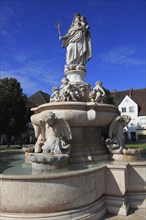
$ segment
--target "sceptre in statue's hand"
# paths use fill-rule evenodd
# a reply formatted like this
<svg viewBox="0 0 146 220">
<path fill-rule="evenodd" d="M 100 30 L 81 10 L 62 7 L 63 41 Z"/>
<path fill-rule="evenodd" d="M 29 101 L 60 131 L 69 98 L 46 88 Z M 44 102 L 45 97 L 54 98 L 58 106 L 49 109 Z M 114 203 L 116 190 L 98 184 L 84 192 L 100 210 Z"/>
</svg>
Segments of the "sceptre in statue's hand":
<svg viewBox="0 0 146 220">
<path fill-rule="evenodd" d="M 63 36 L 61 34 L 60 27 L 61 23 L 58 21 L 57 20 L 57 25 L 54 26 L 58 29 L 59 36 L 59 40 L 62 40 L 63 38 Z"/>
</svg>

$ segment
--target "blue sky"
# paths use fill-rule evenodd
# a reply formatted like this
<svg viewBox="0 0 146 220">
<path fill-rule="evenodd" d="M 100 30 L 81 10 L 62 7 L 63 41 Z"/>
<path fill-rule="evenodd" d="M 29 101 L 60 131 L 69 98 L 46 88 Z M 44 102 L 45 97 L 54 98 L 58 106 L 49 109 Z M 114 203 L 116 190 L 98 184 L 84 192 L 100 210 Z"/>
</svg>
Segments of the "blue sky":
<svg viewBox="0 0 146 220">
<path fill-rule="evenodd" d="M 87 73 L 85 81 L 94 86 L 96 81 L 101 79 L 103 86 L 111 91 L 115 89 L 118 90 L 136 89 L 146 87 L 146 59 L 145 30 L 146 0 L 1 0 L 1 55 L 0 74 L 1 78 L 8 77 L 15 77 L 20 82 L 24 92 L 29 96 L 39 90 L 52 94 L 52 87 L 56 86 L 60 87 L 61 83 L 60 81 L 64 74 L 65 57 L 66 49 L 61 47 L 63 42 L 59 41 L 57 29 L 55 27 L 56 21 L 61 21 L 61 34 L 65 35 L 72 21 L 74 13 L 78 12 L 82 15 L 85 15 L 90 26 L 90 31 L 92 39 L 92 46 L 93 54 L 92 58 L 87 64 Z"/>
</svg>

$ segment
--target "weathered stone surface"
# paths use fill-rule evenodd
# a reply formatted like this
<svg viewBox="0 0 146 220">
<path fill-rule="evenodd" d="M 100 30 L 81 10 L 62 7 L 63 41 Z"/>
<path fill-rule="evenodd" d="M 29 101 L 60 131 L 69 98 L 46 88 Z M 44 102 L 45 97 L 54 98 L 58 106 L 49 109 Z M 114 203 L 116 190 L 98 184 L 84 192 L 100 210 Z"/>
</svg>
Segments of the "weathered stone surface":
<svg viewBox="0 0 146 220">
<path fill-rule="evenodd" d="M 68 167 L 69 156 L 66 154 L 47 154 L 39 153 L 29 154 L 29 159 L 32 163 L 32 168 L 38 170 L 43 171 L 47 170 L 51 170 L 65 168 L 67 165 Z"/>
<path fill-rule="evenodd" d="M 14 218 L 18 220 L 23 212 L 23 217 L 31 216 L 30 219 L 35 219 L 39 218 L 39 220 L 46 216 L 48 220 L 57 219 L 55 220 L 76 218 L 81 219 L 86 216 L 86 219 L 101 219 L 107 210 L 111 213 L 122 215 L 127 215 L 129 206 L 133 208 L 138 207 L 144 208 L 146 204 L 145 198 L 146 194 L 145 182 L 146 182 L 146 162 L 136 162 L 119 164 L 115 161 L 114 164 L 102 165 L 98 167 L 93 167 L 83 170 L 53 174 L 53 173 L 41 175 L 23 176 L 1 175 L 1 206 L 2 216 L 6 216 L 10 213 L 13 213 Z"/>
<path fill-rule="evenodd" d="M 64 120 L 69 124 L 72 135 L 72 140 L 69 141 L 70 146 L 71 144 L 70 162 L 73 163 L 92 161 L 107 159 L 109 158 L 109 154 L 106 146 L 101 137 L 101 127 L 106 126 L 118 115 L 116 106 L 105 104 L 99 104 L 91 102 L 59 102 L 57 103 L 50 103 L 39 106 L 36 108 L 32 109 L 37 114 L 33 117 L 41 118 L 41 115 L 45 116 L 51 112 L 53 112 L 58 118 L 62 118 Z M 45 127 L 46 131 L 46 140 L 48 136 L 49 132 L 48 132 L 50 128 Z M 39 141 L 40 145 L 43 142 Z M 75 152 L 78 150 L 79 154 Z"/>
</svg>

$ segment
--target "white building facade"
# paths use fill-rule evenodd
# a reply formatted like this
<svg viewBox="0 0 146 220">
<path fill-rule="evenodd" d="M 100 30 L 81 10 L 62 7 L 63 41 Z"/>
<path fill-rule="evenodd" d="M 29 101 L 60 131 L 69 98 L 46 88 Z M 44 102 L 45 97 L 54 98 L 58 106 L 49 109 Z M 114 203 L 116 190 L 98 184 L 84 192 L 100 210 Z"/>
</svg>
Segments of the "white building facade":
<svg viewBox="0 0 146 220">
<path fill-rule="evenodd" d="M 128 126 L 124 128 L 124 130 L 125 136 L 127 140 L 131 140 L 133 142 L 138 141 L 142 142 L 146 142 L 146 115 L 139 115 L 139 105 L 134 101 L 133 100 L 130 96 L 126 95 L 119 105 L 118 104 L 118 108 L 121 113 L 121 115 L 127 115 L 131 117 L 131 121 L 129 122 Z M 146 105 L 146 102 L 145 103 Z"/>
</svg>

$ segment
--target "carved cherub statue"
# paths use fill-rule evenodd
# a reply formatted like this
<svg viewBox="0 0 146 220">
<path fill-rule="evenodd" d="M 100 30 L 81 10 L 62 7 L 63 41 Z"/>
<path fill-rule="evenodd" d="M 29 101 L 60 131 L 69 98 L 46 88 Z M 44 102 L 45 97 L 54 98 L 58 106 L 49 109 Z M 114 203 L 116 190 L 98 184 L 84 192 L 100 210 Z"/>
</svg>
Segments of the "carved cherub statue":
<svg viewBox="0 0 146 220">
<path fill-rule="evenodd" d="M 53 87 L 52 90 L 53 92 L 50 98 L 50 102 L 60 102 L 61 101 L 61 97 L 60 96 L 58 87 Z"/>
<path fill-rule="evenodd" d="M 59 118 L 52 112 L 45 111 L 40 113 L 32 115 L 31 118 L 32 123 L 35 131 L 35 136 L 37 139 L 37 141 L 35 145 L 35 152 L 38 153 L 42 151 L 43 148 L 43 153 L 51 153 L 60 154 L 65 153 L 69 154 L 70 150 L 70 144 L 67 144 L 67 141 L 72 139 L 72 136 L 69 124 L 63 118 Z"/>
<path fill-rule="evenodd" d="M 86 35 L 86 36 L 90 37 L 90 32 L 89 31 L 90 27 L 86 20 L 86 17 L 85 16 L 81 16 L 80 18 L 80 22 L 82 26 L 84 29 L 83 29 Z"/>
<path fill-rule="evenodd" d="M 123 116 L 118 116 L 114 118 L 110 125 L 109 130 L 109 137 L 106 141 L 107 146 L 110 152 L 113 153 L 123 153 L 123 151 L 125 148 L 125 140 L 123 132 L 123 128 L 130 122 L 131 118 L 132 117 L 125 115 L 121 115 Z"/>
<path fill-rule="evenodd" d="M 62 84 L 60 88 L 60 91 L 61 101 L 75 101 L 77 100 L 76 97 L 77 96 L 79 95 L 77 89 L 76 91 L 74 87 L 73 86 L 73 84 L 72 86 L 67 78 L 62 78 L 62 81 L 61 79 Z"/>
<path fill-rule="evenodd" d="M 92 93 L 91 91 L 89 98 L 90 96 L 90 100 L 94 102 L 98 102 L 103 103 L 103 99 L 106 95 L 105 92 L 102 87 L 102 82 L 101 81 L 97 81 L 95 84 L 95 88 L 94 86 Z"/>
</svg>

